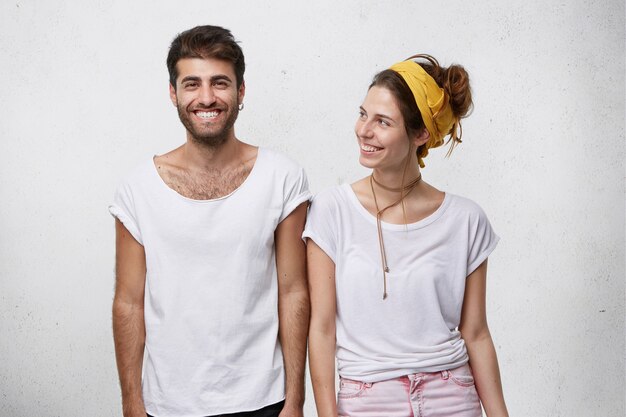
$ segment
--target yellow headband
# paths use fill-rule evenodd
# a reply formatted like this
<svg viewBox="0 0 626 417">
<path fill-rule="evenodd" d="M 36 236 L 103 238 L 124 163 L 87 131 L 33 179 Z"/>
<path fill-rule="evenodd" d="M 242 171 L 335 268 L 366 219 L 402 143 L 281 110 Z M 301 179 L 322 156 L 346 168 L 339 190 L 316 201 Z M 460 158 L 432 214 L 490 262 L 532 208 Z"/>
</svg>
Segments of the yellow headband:
<svg viewBox="0 0 626 417">
<path fill-rule="evenodd" d="M 444 142 L 444 137 L 450 134 L 452 142 L 451 151 L 456 142 L 461 142 L 461 136 L 457 134 L 457 126 L 461 127 L 460 122 L 453 114 L 448 95 L 424 69 L 416 62 L 409 60 L 394 64 L 389 68 L 401 76 L 406 82 L 413 94 L 427 130 L 431 136 L 426 144 L 418 149 L 418 162 L 421 168 L 425 166 L 423 160 L 428 154 L 428 149 L 441 146 Z"/>
</svg>

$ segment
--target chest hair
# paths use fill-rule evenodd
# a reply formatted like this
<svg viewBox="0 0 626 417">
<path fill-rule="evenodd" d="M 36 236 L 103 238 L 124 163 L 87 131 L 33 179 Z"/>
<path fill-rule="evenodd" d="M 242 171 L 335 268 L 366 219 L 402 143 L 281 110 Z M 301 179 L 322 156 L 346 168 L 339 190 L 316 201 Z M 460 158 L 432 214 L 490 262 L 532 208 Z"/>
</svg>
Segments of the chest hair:
<svg viewBox="0 0 626 417">
<path fill-rule="evenodd" d="M 253 165 L 252 163 L 241 163 L 233 168 L 222 170 L 217 169 L 199 172 L 191 172 L 182 168 L 168 167 L 163 165 L 157 166 L 159 174 L 167 185 L 174 190 L 185 197 L 197 200 L 208 200 L 223 197 L 233 192 L 243 183 L 250 173 Z"/>
</svg>

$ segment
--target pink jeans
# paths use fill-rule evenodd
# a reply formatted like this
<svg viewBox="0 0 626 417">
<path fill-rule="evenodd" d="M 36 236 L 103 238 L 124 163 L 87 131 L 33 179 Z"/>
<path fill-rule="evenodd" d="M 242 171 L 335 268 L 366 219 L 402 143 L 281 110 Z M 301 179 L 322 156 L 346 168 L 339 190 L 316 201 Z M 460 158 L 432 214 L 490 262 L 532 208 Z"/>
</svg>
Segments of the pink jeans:
<svg viewBox="0 0 626 417">
<path fill-rule="evenodd" d="M 368 383 L 341 378 L 337 405 L 339 417 L 482 417 L 480 401 L 475 388 L 471 368 L 467 364 L 455 369 L 431 373 L 418 373 L 374 383 Z"/>
</svg>

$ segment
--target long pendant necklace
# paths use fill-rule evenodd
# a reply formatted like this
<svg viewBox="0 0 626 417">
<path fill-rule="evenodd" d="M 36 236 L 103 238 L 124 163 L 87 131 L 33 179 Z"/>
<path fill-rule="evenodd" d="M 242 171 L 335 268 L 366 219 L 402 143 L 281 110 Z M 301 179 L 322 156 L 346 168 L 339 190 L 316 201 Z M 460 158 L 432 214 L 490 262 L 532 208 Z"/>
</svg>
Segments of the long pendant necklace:
<svg viewBox="0 0 626 417">
<path fill-rule="evenodd" d="M 387 274 L 389 271 L 384 244 L 381 221 L 382 216 L 385 211 L 401 203 L 404 199 L 421 180 L 421 172 L 417 178 L 405 186 L 398 188 L 393 188 L 382 185 L 375 179 L 372 172 L 370 176 L 370 185 L 376 209 L 377 228 L 383 275 L 383 300 L 387 299 Z M 374 187 L 374 183 L 375 183 L 382 188 L 388 191 L 397 192 L 401 192 L 401 197 L 396 201 L 381 210 L 379 207 Z"/>
</svg>

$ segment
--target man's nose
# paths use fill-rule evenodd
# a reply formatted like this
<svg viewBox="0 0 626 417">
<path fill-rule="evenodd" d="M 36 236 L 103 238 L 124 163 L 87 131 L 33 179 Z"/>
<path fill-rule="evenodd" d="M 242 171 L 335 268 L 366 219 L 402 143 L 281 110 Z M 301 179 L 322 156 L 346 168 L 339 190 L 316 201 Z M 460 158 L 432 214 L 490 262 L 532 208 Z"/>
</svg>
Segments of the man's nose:
<svg viewBox="0 0 626 417">
<path fill-rule="evenodd" d="M 205 86 L 200 89 L 199 94 L 199 100 L 201 104 L 208 106 L 212 105 L 215 101 L 215 95 L 212 87 L 210 86 Z"/>
</svg>

